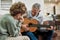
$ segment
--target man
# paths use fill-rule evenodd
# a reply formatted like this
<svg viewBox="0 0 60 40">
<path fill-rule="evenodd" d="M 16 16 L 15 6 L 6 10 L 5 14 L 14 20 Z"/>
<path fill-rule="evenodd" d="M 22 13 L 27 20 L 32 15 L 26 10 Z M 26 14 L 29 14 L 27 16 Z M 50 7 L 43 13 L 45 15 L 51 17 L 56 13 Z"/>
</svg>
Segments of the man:
<svg viewBox="0 0 60 40">
<path fill-rule="evenodd" d="M 27 11 L 25 4 L 21 2 L 17 2 L 19 3 L 14 3 L 10 8 L 10 14 L 7 14 L 3 15 L 1 19 L 0 20 L 0 40 L 6 40 L 8 36 L 9 37 L 15 37 L 15 38 L 19 36 L 20 35 L 21 35 L 20 30 L 21 26 L 22 26 L 22 27 L 27 29 L 26 26 L 27 25 L 22 25 L 21 24 L 23 21 L 22 15 L 25 14 L 26 10 Z M 23 39 L 21 40 L 23 40 L 27 38 L 22 36 L 21 38 Z M 31 34 L 34 36 L 32 33 Z M 28 40 L 28 37 L 27 39 Z"/>
<path fill-rule="evenodd" d="M 41 24 L 42 24 L 44 19 L 43 20 L 43 16 L 40 15 L 39 17 L 39 12 L 41 11 L 40 8 L 40 4 L 39 3 L 35 3 L 32 7 L 32 10 L 27 12 L 27 17 L 30 18 L 35 19 L 40 22 L 38 23 Z M 42 36 L 45 36 L 43 35 L 47 33 L 49 35 L 46 36 L 46 40 L 51 40 L 53 32 L 53 26 L 50 26 L 50 28 L 46 28 L 46 30 L 50 30 L 49 31 L 45 33 L 45 32 L 40 31 L 36 31 L 37 33 L 38 34 Z M 45 40 L 45 37 L 42 39 Z"/>
</svg>

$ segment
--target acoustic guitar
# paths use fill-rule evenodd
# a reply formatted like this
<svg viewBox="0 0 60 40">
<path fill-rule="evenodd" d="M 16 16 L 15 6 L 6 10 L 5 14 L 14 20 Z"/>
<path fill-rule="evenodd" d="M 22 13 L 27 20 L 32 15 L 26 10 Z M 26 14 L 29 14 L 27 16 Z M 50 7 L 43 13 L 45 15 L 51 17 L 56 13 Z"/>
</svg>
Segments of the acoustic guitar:
<svg viewBox="0 0 60 40">
<path fill-rule="evenodd" d="M 46 28 L 45 27 L 47 28 L 51 26 L 49 25 L 40 25 L 38 21 L 34 19 L 24 18 L 24 20 L 23 24 L 28 24 L 29 30 L 31 32 L 35 32 L 36 30 L 41 28 L 42 27 Z M 25 30 L 26 29 L 21 28 L 21 32 L 24 32 Z"/>
</svg>

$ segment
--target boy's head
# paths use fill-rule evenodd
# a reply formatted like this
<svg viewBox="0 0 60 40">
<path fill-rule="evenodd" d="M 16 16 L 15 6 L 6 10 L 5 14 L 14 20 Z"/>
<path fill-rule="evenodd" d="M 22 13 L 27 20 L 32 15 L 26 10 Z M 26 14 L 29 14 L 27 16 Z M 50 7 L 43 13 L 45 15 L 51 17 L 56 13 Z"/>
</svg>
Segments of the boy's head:
<svg viewBox="0 0 60 40">
<path fill-rule="evenodd" d="M 17 16 L 17 18 L 18 18 L 24 14 L 25 14 L 25 13 L 27 10 L 25 4 L 21 2 L 17 2 L 19 3 L 14 3 L 10 8 L 10 14 L 13 16 Z"/>
</svg>

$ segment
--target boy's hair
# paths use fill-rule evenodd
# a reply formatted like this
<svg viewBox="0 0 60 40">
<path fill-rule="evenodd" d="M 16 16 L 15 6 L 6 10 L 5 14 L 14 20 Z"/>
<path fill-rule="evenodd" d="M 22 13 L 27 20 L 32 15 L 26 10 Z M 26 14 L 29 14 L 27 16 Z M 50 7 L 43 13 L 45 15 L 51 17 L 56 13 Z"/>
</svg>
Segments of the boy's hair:
<svg viewBox="0 0 60 40">
<path fill-rule="evenodd" d="M 14 3 L 10 8 L 10 14 L 13 16 L 15 16 L 20 13 L 23 14 L 25 13 L 27 9 L 26 8 L 25 4 L 21 2 L 17 2 L 19 3 Z M 24 10 L 23 8 L 24 6 Z"/>
</svg>

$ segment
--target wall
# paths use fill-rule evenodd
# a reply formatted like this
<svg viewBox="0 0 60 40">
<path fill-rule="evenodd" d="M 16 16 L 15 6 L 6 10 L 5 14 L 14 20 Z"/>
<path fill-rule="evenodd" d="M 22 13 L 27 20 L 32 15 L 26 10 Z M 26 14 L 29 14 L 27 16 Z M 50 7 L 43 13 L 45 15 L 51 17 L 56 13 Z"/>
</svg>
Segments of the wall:
<svg viewBox="0 0 60 40">
<path fill-rule="evenodd" d="M 56 7 L 56 14 L 60 14 L 60 3 L 58 4 L 54 5 L 56 4 L 52 3 L 51 4 L 49 3 L 44 3 L 44 0 L 36 0 L 38 1 L 34 0 L 12 0 L 12 4 L 13 3 L 20 1 L 24 2 L 26 5 L 28 10 L 31 10 L 32 5 L 35 3 L 40 3 L 41 7 L 41 12 L 39 13 L 44 14 L 48 12 L 52 14 L 53 14 L 53 6 L 55 5 Z M 1 0 L 0 0 L 0 4 L 1 2 Z M 1 9 L 1 5 L 0 7 Z"/>
<path fill-rule="evenodd" d="M 56 4 L 52 3 L 45 3 L 44 6 L 44 13 L 48 13 L 53 14 L 54 13 L 53 10 L 53 6 Z"/>
<path fill-rule="evenodd" d="M 52 3 L 45 3 L 44 6 L 44 13 L 48 13 L 53 14 L 53 12 L 54 14 L 53 9 L 54 4 L 56 8 L 56 14 L 60 14 L 60 3 L 56 4 Z"/>
<path fill-rule="evenodd" d="M 1 3 L 1 0 L 0 0 L 0 5 Z M 1 5 L 0 6 L 0 10 L 1 9 Z"/>
<path fill-rule="evenodd" d="M 60 2 L 57 6 L 56 11 L 57 14 L 60 14 Z"/>
</svg>

